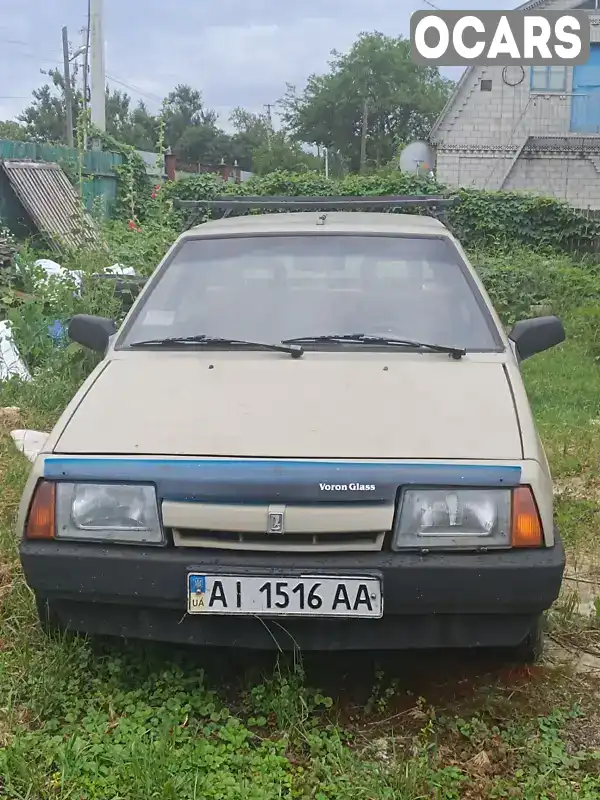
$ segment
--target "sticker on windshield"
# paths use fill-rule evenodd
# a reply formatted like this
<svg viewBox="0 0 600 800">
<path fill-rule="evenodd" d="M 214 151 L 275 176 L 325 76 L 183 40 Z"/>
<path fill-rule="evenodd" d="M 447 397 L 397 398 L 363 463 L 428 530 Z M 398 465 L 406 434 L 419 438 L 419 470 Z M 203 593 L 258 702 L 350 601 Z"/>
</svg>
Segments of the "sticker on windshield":
<svg viewBox="0 0 600 800">
<path fill-rule="evenodd" d="M 175 317 L 175 313 L 171 311 L 148 310 L 143 320 L 143 325 L 154 326 L 169 326 L 173 324 Z"/>
</svg>

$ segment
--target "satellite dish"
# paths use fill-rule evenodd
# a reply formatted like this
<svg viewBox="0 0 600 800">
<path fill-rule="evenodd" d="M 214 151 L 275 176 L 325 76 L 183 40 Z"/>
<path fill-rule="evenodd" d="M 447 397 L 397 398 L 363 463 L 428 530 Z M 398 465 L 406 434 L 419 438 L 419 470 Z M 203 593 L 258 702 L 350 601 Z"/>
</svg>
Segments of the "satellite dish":
<svg viewBox="0 0 600 800">
<path fill-rule="evenodd" d="M 421 141 L 415 141 L 403 149 L 400 155 L 399 163 L 399 167 L 401 171 L 414 174 L 423 177 L 428 177 L 432 178 L 434 176 L 435 156 L 435 150 L 427 142 Z"/>
</svg>

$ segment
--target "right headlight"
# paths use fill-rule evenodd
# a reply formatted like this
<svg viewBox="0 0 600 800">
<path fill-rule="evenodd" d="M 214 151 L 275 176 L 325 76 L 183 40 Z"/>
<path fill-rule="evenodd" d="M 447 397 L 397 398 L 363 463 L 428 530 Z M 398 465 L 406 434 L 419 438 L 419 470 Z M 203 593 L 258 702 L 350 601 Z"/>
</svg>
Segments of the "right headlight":
<svg viewBox="0 0 600 800">
<path fill-rule="evenodd" d="M 428 549 L 441 548 L 454 549 L 511 548 L 512 504 L 511 489 L 416 488 L 408 488 L 402 493 L 394 531 L 392 548 L 396 550 L 408 548 Z"/>
</svg>

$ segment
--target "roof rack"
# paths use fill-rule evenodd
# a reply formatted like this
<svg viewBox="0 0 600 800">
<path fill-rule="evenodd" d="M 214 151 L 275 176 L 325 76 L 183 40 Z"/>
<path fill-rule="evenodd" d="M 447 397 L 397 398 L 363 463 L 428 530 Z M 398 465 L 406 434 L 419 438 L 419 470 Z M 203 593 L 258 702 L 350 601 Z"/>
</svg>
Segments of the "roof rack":
<svg viewBox="0 0 600 800">
<path fill-rule="evenodd" d="M 224 210 L 223 217 L 229 217 L 234 210 L 245 212 L 253 209 L 270 210 L 298 211 L 359 210 L 379 210 L 392 211 L 398 209 L 422 207 L 436 215 L 444 209 L 460 202 L 461 198 L 457 196 L 448 198 L 428 195 L 400 196 L 240 196 L 233 198 L 229 196 L 218 197 L 211 200 L 190 201 L 174 199 L 174 208 L 189 209 L 192 213 L 185 229 L 193 227 L 202 215 L 209 210 Z"/>
</svg>

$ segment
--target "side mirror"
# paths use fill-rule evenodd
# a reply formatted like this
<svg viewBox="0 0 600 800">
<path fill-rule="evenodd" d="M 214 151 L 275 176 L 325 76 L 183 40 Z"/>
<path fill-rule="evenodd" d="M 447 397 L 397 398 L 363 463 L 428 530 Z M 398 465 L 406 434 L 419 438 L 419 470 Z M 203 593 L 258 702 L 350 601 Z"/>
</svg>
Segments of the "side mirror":
<svg viewBox="0 0 600 800">
<path fill-rule="evenodd" d="M 519 360 L 522 361 L 536 354 L 547 350 L 563 342 L 566 337 L 564 326 L 559 318 L 555 316 L 545 316 L 520 321 L 516 323 L 508 336 L 515 344 Z"/>
<path fill-rule="evenodd" d="M 117 327 L 114 321 L 107 318 L 96 316 L 80 314 L 73 317 L 70 322 L 68 328 L 68 335 L 70 339 L 96 352 L 104 353 L 108 346 L 110 337 L 117 331 Z"/>
</svg>

